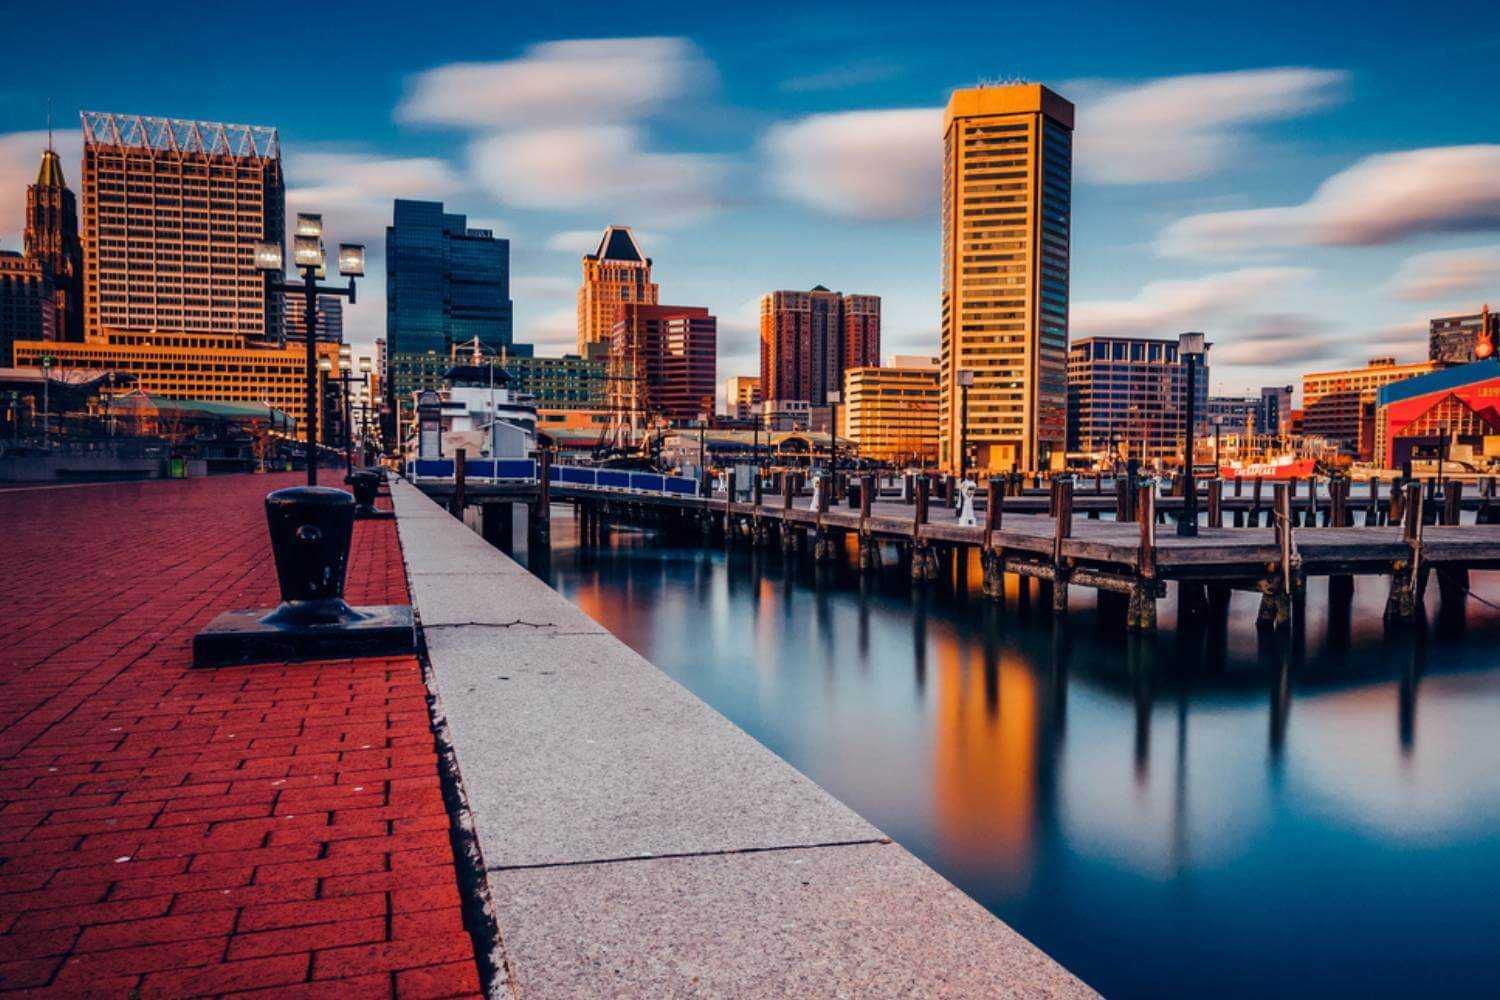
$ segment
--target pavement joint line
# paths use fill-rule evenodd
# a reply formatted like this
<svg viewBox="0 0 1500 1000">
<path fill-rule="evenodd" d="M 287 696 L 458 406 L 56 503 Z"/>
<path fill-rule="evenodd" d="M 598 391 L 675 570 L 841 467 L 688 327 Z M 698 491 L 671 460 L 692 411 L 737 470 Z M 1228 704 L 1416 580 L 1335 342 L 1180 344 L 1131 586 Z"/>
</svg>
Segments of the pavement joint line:
<svg viewBox="0 0 1500 1000">
<path fill-rule="evenodd" d="M 534 622 L 518 619 L 510 622 L 483 622 L 477 621 L 457 622 L 423 623 L 422 628 L 427 629 L 470 628 L 472 627 L 507 629 L 518 626 L 523 626 L 536 629 L 557 628 L 557 624 L 552 622 Z M 610 634 L 602 630 L 570 631 L 554 633 L 558 635 L 572 635 L 581 636 Z"/>
<path fill-rule="evenodd" d="M 799 844 L 792 844 L 699 851 L 651 853 L 637 855 L 527 864 L 489 866 L 486 871 L 497 872 L 580 867 L 631 862 L 645 862 L 661 860 L 714 857 L 874 845 L 890 845 L 894 842 L 888 837 L 878 837 Z"/>
</svg>

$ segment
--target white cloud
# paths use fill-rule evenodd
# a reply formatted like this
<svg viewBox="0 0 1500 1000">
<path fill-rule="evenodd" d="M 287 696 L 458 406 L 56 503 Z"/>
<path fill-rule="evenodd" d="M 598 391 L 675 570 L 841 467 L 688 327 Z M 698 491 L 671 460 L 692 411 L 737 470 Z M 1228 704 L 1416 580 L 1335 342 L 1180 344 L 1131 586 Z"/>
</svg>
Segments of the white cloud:
<svg viewBox="0 0 1500 1000">
<path fill-rule="evenodd" d="M 649 218 L 657 225 L 673 229 L 700 221 L 719 207 L 725 164 L 717 157 L 702 154 L 653 152 L 645 148 L 642 130 L 629 124 L 521 130 L 478 138 L 469 149 L 471 171 L 477 183 L 509 204 L 530 209 L 604 212 L 619 222 L 635 217 Z"/>
<path fill-rule="evenodd" d="M 358 152 L 328 151 L 288 153 L 285 166 L 288 181 L 287 206 L 289 214 L 299 211 L 322 212 L 332 239 L 372 243 L 383 240 L 384 228 L 390 223 L 394 198 L 442 199 L 464 191 L 465 185 L 459 174 L 445 161 L 431 157 L 393 158 Z"/>
<path fill-rule="evenodd" d="M 1469 292 L 1500 291 L 1500 246 L 1487 246 L 1418 254 L 1406 260 L 1391 280 L 1388 292 L 1395 298 L 1411 301 L 1429 301 Z"/>
<path fill-rule="evenodd" d="M 881 60 L 867 60 L 844 63 L 817 72 L 795 76 L 784 80 L 779 87 L 782 91 L 794 93 L 839 90 L 888 80 L 900 75 L 903 71 L 899 65 Z"/>
<path fill-rule="evenodd" d="M 772 187 L 784 197 L 839 217 L 869 220 L 918 218 L 935 212 L 940 184 L 942 141 L 940 108 L 825 113 L 771 126 L 760 144 Z"/>
<path fill-rule="evenodd" d="M 1300 205 L 1194 215 L 1170 225 L 1162 237 L 1162 249 L 1171 255 L 1231 255 L 1273 247 L 1318 245 L 1329 246 L 1367 246 L 1389 244 L 1409 237 L 1500 229 L 1500 144 L 1432 148 L 1371 156 L 1324 181 L 1309 200 Z"/>
<path fill-rule="evenodd" d="M 1210 365 L 1239 366 L 1276 365 L 1329 356 L 1330 343 L 1324 321 L 1280 308 L 1284 303 L 1301 299 L 1314 272 L 1308 269 L 1263 267 L 1217 273 L 1189 279 L 1155 281 L 1144 285 L 1133 299 L 1076 302 L 1070 313 L 1070 328 L 1074 339 L 1098 335 L 1169 337 L 1188 330 L 1204 330 L 1212 344 Z"/>
<path fill-rule="evenodd" d="M 1163 280 L 1146 283 L 1133 299 L 1075 302 L 1070 313 L 1070 329 L 1074 337 L 1098 335 L 1146 336 L 1164 336 L 1187 330 L 1207 330 L 1215 317 L 1228 313 L 1241 313 L 1284 298 L 1289 286 L 1302 286 L 1313 273 L 1306 268 L 1247 268 L 1188 279 Z"/>
<path fill-rule="evenodd" d="M 679 96 L 711 88 L 716 77 L 712 66 L 692 42 L 677 36 L 554 41 L 531 46 L 517 59 L 495 62 L 450 64 L 422 72 L 411 81 L 406 97 L 396 111 L 398 120 L 413 123 L 452 125 L 477 129 L 522 128 L 564 124 L 607 123 L 648 117 L 666 108 Z"/>
<path fill-rule="evenodd" d="M 1126 85 L 1082 80 L 1064 92 L 1076 101 L 1075 167 L 1081 179 L 1114 185 L 1187 180 L 1215 173 L 1232 163 L 1247 147 L 1250 126 L 1300 116 L 1338 101 L 1348 77 L 1344 72 L 1300 67 L 1287 67 L 1231 72 L 1177 76 Z"/>
<path fill-rule="evenodd" d="M 512 296 L 519 298 L 524 296 L 528 299 L 548 298 L 559 299 L 573 297 L 578 286 L 577 282 L 560 276 L 548 275 L 512 275 L 511 280 Z"/>
<path fill-rule="evenodd" d="M 1346 77 L 1343 72 L 1300 67 L 1171 77 L 1129 85 L 1085 80 L 1063 89 L 1078 102 L 1077 168 L 1080 178 L 1106 183 L 1140 183 L 1188 179 L 1223 169 L 1243 147 L 1249 126 L 1303 114 L 1336 101 Z M 814 115 L 772 126 L 761 140 L 761 152 L 773 189 L 785 198 L 843 218 L 873 220 L 921 218 L 936 211 L 941 174 L 942 108 L 863 110 Z M 836 84 L 837 79 L 806 78 L 815 85 Z"/>
<path fill-rule="evenodd" d="M 26 188 L 35 182 L 43 153 L 47 145 L 47 132 L 42 130 L 0 134 L 0 247 L 18 250 L 21 246 L 25 220 Z M 64 176 L 81 205 L 81 178 L 82 134 L 78 129 L 55 132 L 54 146 L 62 160 Z"/>
<path fill-rule="evenodd" d="M 560 231 L 547 238 L 544 245 L 547 250 L 577 256 L 592 252 L 596 249 L 603 233 L 603 227 L 596 229 L 580 229 Z M 632 227 L 632 233 L 640 244 L 647 256 L 652 256 L 657 248 L 671 239 L 664 234 L 652 231 L 639 230 Z"/>
<path fill-rule="evenodd" d="M 559 307 L 548 311 L 533 319 L 526 315 L 523 307 L 517 318 L 516 341 L 534 344 L 538 354 L 551 355 L 573 352 L 577 345 L 577 319 L 576 308 L 565 308 Z"/>
</svg>

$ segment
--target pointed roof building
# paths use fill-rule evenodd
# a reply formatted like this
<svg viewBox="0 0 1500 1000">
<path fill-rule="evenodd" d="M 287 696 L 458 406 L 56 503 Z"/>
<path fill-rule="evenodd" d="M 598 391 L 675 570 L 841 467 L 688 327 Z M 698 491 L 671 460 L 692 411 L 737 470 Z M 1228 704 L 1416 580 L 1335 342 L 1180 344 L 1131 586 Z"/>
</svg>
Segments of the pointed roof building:
<svg viewBox="0 0 1500 1000">
<path fill-rule="evenodd" d="M 615 323 L 617 307 L 621 305 L 656 305 L 659 300 L 659 286 L 651 281 L 651 258 L 645 256 L 629 227 L 610 225 L 604 231 L 594 253 L 582 255 L 582 281 L 577 294 L 577 346 L 579 355 L 587 357 L 591 345 L 609 341 Z"/>
<path fill-rule="evenodd" d="M 67 186 L 60 157 L 51 145 L 49 128 L 49 145 L 43 153 L 35 184 L 28 187 L 23 249 L 26 255 L 41 262 L 49 277 L 56 308 L 55 337 L 65 341 L 82 341 L 84 337 L 82 290 L 83 252 L 79 235 L 77 202 L 74 194 Z"/>
</svg>

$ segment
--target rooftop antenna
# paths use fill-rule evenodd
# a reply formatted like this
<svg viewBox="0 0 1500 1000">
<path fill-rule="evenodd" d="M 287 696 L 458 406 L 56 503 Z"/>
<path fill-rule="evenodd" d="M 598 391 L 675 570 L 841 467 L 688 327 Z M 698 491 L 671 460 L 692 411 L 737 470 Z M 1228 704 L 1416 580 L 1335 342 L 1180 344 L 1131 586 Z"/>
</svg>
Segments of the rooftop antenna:
<svg viewBox="0 0 1500 1000">
<path fill-rule="evenodd" d="M 53 100 L 49 97 L 47 101 L 47 107 L 48 151 L 53 151 Z"/>
</svg>

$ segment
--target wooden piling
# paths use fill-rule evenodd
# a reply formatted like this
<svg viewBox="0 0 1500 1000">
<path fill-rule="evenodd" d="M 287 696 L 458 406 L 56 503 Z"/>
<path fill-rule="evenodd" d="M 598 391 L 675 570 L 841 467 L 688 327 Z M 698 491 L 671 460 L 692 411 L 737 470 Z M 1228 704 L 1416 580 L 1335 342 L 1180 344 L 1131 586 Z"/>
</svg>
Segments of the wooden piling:
<svg viewBox="0 0 1500 1000">
<path fill-rule="evenodd" d="M 1450 480 L 1445 484 L 1443 524 L 1452 526 L 1460 523 L 1462 496 L 1464 484 L 1460 481 Z"/>
<path fill-rule="evenodd" d="M 936 581 L 939 571 L 938 562 L 930 542 L 923 537 L 923 528 L 928 522 L 930 495 L 930 481 L 924 476 L 918 479 L 911 548 L 911 574 L 914 582 L 923 583 Z"/>
<path fill-rule="evenodd" d="M 547 545 L 550 541 L 550 468 L 551 464 L 550 451 L 542 447 L 537 454 L 538 482 L 536 500 L 528 508 L 528 545 Z"/>
<path fill-rule="evenodd" d="M 1156 624 L 1156 600 L 1158 596 L 1158 582 L 1156 578 L 1156 526 L 1155 491 L 1152 485 L 1143 485 L 1138 488 L 1137 511 L 1139 526 L 1139 537 L 1136 578 L 1131 588 L 1127 616 L 1127 627 L 1130 631 L 1145 632 L 1154 631 Z"/>
<path fill-rule="evenodd" d="M 1064 543 L 1072 536 L 1074 486 L 1072 480 L 1059 476 L 1054 482 L 1054 509 L 1055 526 L 1052 556 L 1052 609 L 1055 614 L 1066 614 L 1068 607 L 1069 564 L 1063 553 Z"/>
<path fill-rule="evenodd" d="M 1217 477 L 1207 483 L 1207 526 L 1211 528 L 1223 528 L 1222 494 L 1223 481 Z"/>
<path fill-rule="evenodd" d="M 1287 626 L 1291 620 L 1295 569 L 1294 558 L 1291 484 L 1276 483 L 1274 487 L 1272 517 L 1278 552 L 1278 564 L 1272 567 L 1270 574 L 1261 583 L 1262 600 L 1257 619 L 1257 627 L 1266 630 L 1274 630 Z"/>
<path fill-rule="evenodd" d="M 1386 622 L 1405 624 L 1414 622 L 1418 617 L 1422 602 L 1420 589 L 1421 571 L 1421 554 L 1424 514 L 1424 492 L 1420 483 L 1410 482 L 1401 487 L 1400 502 L 1403 530 L 1402 539 L 1408 550 L 1407 555 L 1393 563 L 1390 590 L 1384 615 Z M 1393 493 L 1392 502 L 1396 503 L 1397 495 Z"/>
</svg>

